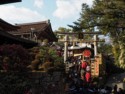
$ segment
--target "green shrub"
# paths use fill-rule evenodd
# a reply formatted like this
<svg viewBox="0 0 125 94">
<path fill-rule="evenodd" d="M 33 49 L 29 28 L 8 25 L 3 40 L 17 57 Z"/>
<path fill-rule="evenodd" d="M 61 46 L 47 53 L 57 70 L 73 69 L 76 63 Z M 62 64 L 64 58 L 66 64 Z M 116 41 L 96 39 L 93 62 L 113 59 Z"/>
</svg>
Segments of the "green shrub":
<svg viewBox="0 0 125 94">
<path fill-rule="evenodd" d="M 1 45 L 0 48 L 0 54 L 3 59 L 3 62 L 8 62 L 10 71 L 26 71 L 26 68 L 27 66 L 30 62 L 30 57 L 29 59 L 30 56 L 28 50 L 24 48 L 20 45 L 12 44 L 13 45 L 7 44 L 5 45 Z"/>
</svg>

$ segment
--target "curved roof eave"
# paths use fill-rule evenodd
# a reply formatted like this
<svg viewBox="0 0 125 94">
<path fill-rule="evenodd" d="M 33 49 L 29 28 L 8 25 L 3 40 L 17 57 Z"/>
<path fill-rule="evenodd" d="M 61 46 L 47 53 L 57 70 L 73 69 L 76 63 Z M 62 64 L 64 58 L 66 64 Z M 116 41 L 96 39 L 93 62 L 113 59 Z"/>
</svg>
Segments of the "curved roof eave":
<svg viewBox="0 0 125 94">
<path fill-rule="evenodd" d="M 21 38 L 18 37 L 8 33 L 5 31 L 6 32 L 0 31 L 0 36 L 1 36 L 8 39 L 7 41 L 11 41 L 11 45 L 13 41 L 13 44 L 19 44 L 27 48 L 30 48 L 34 46 L 37 46 L 37 43 L 32 41 Z M 9 42 L 8 43 L 9 45 Z M 29 47 L 29 45 L 30 45 L 30 46 Z"/>
<path fill-rule="evenodd" d="M 23 0 L 0 0 L 0 4 L 5 4 L 12 3 L 21 2 Z"/>
<path fill-rule="evenodd" d="M 0 27 L 4 29 L 6 31 L 16 30 L 20 28 L 21 27 L 15 26 L 7 22 L 0 18 Z"/>
</svg>

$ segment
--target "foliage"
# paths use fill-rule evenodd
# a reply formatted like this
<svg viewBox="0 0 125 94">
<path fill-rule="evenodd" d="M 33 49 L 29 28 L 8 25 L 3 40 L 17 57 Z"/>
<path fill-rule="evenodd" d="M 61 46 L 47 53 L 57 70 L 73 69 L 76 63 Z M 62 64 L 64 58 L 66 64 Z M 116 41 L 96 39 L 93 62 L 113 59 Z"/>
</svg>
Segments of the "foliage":
<svg viewBox="0 0 125 94">
<path fill-rule="evenodd" d="M 114 64 L 114 59 L 112 55 L 109 55 L 105 56 L 106 70 L 107 76 L 111 76 L 109 75 L 116 73 L 120 73 L 124 72 L 124 70 L 118 67 Z"/>
<path fill-rule="evenodd" d="M 29 50 L 30 51 L 31 59 L 31 64 L 30 64 L 26 67 L 32 71 L 34 71 L 39 70 L 39 66 L 38 68 L 39 64 L 41 64 L 41 60 L 40 59 L 41 57 L 40 52 L 40 48 L 39 47 L 35 47 Z"/>
<path fill-rule="evenodd" d="M 53 66 L 52 62 L 48 62 L 50 61 L 43 63 L 42 67 L 43 67 L 45 71 L 48 71 L 49 68 L 53 67 Z"/>
<path fill-rule="evenodd" d="M 48 39 L 44 39 L 43 41 L 45 44 L 46 46 L 48 43 Z"/>
<path fill-rule="evenodd" d="M 41 55 L 42 58 L 40 59 L 44 60 L 44 62 L 48 61 L 47 62 L 49 61 L 53 63 L 54 65 L 55 67 L 57 63 L 61 63 L 59 64 L 63 66 L 63 58 L 59 56 L 58 57 L 57 50 L 55 48 L 45 47 L 41 47 L 40 51 Z"/>
<path fill-rule="evenodd" d="M 59 38 L 61 39 L 65 37 L 61 35 L 58 35 L 58 32 L 62 33 L 67 32 L 71 32 L 72 30 L 68 28 L 60 27 L 59 26 L 58 30 L 55 30 L 54 34 Z"/>
<path fill-rule="evenodd" d="M 49 71 L 47 70 L 53 67 L 61 67 L 59 66 L 63 67 L 64 66 L 63 63 L 63 58 L 58 55 L 56 48 L 52 47 L 51 48 L 47 45 L 43 46 L 38 49 L 37 50 L 37 54 L 36 52 L 34 55 L 34 59 L 33 57 L 31 64 L 27 67 L 33 71 Z M 35 52 L 33 50 L 35 50 L 37 49 L 33 49 L 32 48 L 32 52 Z"/>
<path fill-rule="evenodd" d="M 0 48 L 0 55 L 2 58 L 2 63 L 1 61 L 2 64 L 1 65 L 6 62 L 8 64 L 9 68 L 9 70 L 20 71 L 26 70 L 26 66 L 30 63 L 29 60 L 29 55 L 28 50 L 19 45 L 14 45 L 16 44 L 11 45 L 7 44 L 9 45 L 1 45 Z"/>
<path fill-rule="evenodd" d="M 31 87 L 30 78 L 29 80 L 29 75 L 26 73 L 20 73 L 16 72 L 18 73 L 11 72 L 13 73 L 9 72 L 5 72 L 7 73 L 0 73 L 0 94 L 25 94 L 25 91 Z"/>
<path fill-rule="evenodd" d="M 114 56 L 116 56 L 118 62 L 116 62 L 121 68 L 125 68 L 125 60 L 124 56 L 125 52 L 125 42 L 124 44 L 125 38 L 125 9 L 125 5 L 124 7 L 125 1 L 123 0 L 94 0 L 93 5 L 94 6 L 90 7 L 86 4 L 84 4 L 82 5 L 82 9 L 80 14 L 80 18 L 75 22 L 74 21 L 74 26 L 70 25 L 68 25 L 74 29 L 74 30 L 79 31 L 93 32 L 93 31 L 97 30 L 103 33 L 104 34 L 109 36 L 112 41 L 113 51 Z M 119 53 L 116 52 L 120 51 L 119 52 Z M 117 48 L 115 47 L 118 46 Z"/>
<path fill-rule="evenodd" d="M 29 52 L 31 61 L 35 59 L 37 53 L 38 55 L 39 53 L 39 47 L 34 47 L 30 49 L 29 48 Z"/>
<path fill-rule="evenodd" d="M 82 30 L 87 28 L 90 27 L 90 23 L 88 22 L 92 22 L 90 20 L 92 16 L 90 15 L 89 14 L 91 8 L 88 8 L 90 7 L 86 4 L 82 4 L 82 9 L 80 14 L 80 18 L 76 21 L 72 23 L 75 25 L 67 25 L 72 28 L 74 32 L 81 32 Z M 91 31 L 91 30 L 90 29 L 90 31 Z"/>
<path fill-rule="evenodd" d="M 40 62 L 39 59 L 36 59 L 32 61 L 30 66 L 27 67 L 30 68 L 33 70 L 38 70 L 38 66 Z"/>
<path fill-rule="evenodd" d="M 71 30 L 72 29 L 61 27 L 59 27 L 58 30 L 54 31 L 57 32 L 70 32 Z"/>
<path fill-rule="evenodd" d="M 112 54 L 113 54 L 112 51 L 112 45 L 111 44 L 101 43 L 100 44 L 98 48 L 98 52 L 100 53 L 109 54 L 107 55 Z"/>
</svg>

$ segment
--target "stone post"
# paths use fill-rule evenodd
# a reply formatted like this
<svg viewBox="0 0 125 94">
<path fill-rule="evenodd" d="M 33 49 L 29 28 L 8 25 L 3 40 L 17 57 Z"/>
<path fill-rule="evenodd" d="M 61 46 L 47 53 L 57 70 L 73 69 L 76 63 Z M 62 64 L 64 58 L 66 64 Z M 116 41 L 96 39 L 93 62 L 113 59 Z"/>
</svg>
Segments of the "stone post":
<svg viewBox="0 0 125 94">
<path fill-rule="evenodd" d="M 98 46 L 97 41 L 97 35 L 94 35 L 94 55 L 97 56 L 97 44 Z"/>
<path fill-rule="evenodd" d="M 65 39 L 64 42 L 65 40 L 64 47 L 64 62 L 65 64 L 68 57 L 68 35 L 65 35 Z"/>
</svg>

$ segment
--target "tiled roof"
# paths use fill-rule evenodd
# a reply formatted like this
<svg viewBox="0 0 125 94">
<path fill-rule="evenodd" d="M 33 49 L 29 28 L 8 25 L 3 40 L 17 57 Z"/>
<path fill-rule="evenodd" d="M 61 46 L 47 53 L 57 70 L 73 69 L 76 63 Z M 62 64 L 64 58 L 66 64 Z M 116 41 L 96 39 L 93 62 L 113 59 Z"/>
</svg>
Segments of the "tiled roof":
<svg viewBox="0 0 125 94">
<path fill-rule="evenodd" d="M 16 24 L 15 23 L 15 27 L 20 27 L 16 30 L 10 30 L 6 31 L 8 32 L 15 35 L 19 35 L 20 33 L 20 35 L 30 33 L 32 33 L 32 31 L 35 32 L 37 32 L 37 38 L 40 39 L 48 39 L 49 42 L 57 41 L 57 39 L 52 30 L 51 24 L 49 20 L 45 21 L 35 22 L 30 23 Z"/>
<path fill-rule="evenodd" d="M 36 45 L 38 44 L 32 41 L 21 38 L 18 37 L 8 33 L 9 32 L 3 31 L 0 30 L 0 45 L 5 44 L 19 44 L 27 48 L 30 48 L 34 46 L 38 46 Z"/>
<path fill-rule="evenodd" d="M 30 48 L 34 46 L 38 46 L 36 45 L 38 44 L 32 41 L 21 38 L 18 37 L 8 33 L 7 31 L 9 31 L 16 30 L 20 27 L 12 25 L 1 19 L 0 20 L 0 45 L 5 44 L 19 44 L 27 48 Z"/>
<path fill-rule="evenodd" d="M 34 31 L 42 31 L 48 27 L 49 26 L 49 22 L 47 21 L 42 21 L 40 22 L 27 23 L 21 24 L 17 24 L 15 25 L 20 27 L 20 29 L 18 29 L 18 32 L 31 32 L 32 29 L 34 29 Z"/>
<path fill-rule="evenodd" d="M 18 32 L 19 33 L 28 33 L 29 31 L 29 33 L 33 31 L 33 32 L 37 32 L 39 34 L 37 36 L 40 40 L 41 37 L 45 39 L 48 39 L 50 41 L 57 41 L 57 39 L 52 30 L 50 21 L 48 20 L 46 21 L 37 22 L 27 23 L 21 24 L 17 24 L 15 25 L 21 28 L 19 29 L 18 29 L 16 33 Z"/>
<path fill-rule="evenodd" d="M 4 31 L 16 30 L 20 28 L 17 26 L 15 26 L 7 22 L 0 18 L 0 28 L 3 29 L 4 29 Z"/>
</svg>

